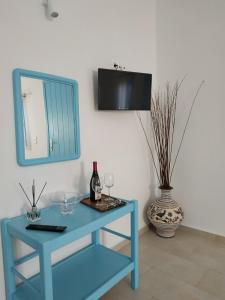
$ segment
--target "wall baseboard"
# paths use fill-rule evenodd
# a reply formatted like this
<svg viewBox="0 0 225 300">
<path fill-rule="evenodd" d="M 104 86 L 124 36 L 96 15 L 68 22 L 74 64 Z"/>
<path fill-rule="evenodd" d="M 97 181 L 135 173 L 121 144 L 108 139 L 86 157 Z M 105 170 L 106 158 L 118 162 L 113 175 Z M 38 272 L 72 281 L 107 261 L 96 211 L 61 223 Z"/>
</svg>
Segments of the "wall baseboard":
<svg viewBox="0 0 225 300">
<path fill-rule="evenodd" d="M 208 237 L 212 237 L 221 239 L 225 239 L 225 236 L 209 232 L 199 229 L 191 227 L 184 225 L 180 225 L 181 229 L 189 232 L 192 232 L 196 234 L 196 233 L 202 236 Z"/>
<path fill-rule="evenodd" d="M 189 227 L 185 225 L 180 225 L 180 227 L 183 231 L 187 231 L 191 233 L 196 234 L 207 237 L 211 237 L 225 241 L 225 237 L 223 236 L 208 232 L 198 229 L 191 227 Z M 126 246 L 130 243 L 128 240 L 125 240 L 119 243 L 115 246 L 112 248 L 116 251 L 118 251 L 122 248 Z M 139 237 L 140 237 L 148 231 L 150 231 L 152 226 L 150 225 L 146 225 L 140 229 L 139 232 Z"/>
</svg>

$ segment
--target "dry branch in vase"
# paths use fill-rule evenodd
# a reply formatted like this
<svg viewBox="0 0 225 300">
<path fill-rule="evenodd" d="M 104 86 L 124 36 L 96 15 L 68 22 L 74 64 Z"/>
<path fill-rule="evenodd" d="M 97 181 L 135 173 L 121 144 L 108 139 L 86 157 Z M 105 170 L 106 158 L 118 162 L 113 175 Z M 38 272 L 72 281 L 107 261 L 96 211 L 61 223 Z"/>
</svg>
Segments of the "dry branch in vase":
<svg viewBox="0 0 225 300">
<path fill-rule="evenodd" d="M 190 118 L 192 111 L 194 105 L 200 90 L 205 81 L 202 81 L 197 90 L 192 102 L 181 138 L 174 160 L 172 162 L 172 157 L 174 140 L 174 136 L 176 120 L 176 113 L 178 96 L 179 90 L 183 81 L 183 80 L 179 83 L 177 82 L 173 85 L 167 83 L 165 91 L 163 92 L 159 89 L 152 98 L 151 105 L 151 132 L 153 139 L 153 144 L 157 159 L 156 163 L 153 153 L 153 150 L 150 143 L 146 130 L 143 124 L 141 116 L 139 112 L 137 112 L 137 115 L 144 133 L 146 140 L 148 146 L 152 157 L 154 166 L 161 189 L 172 189 L 171 184 L 171 180 L 176 162 L 179 154 Z"/>
</svg>

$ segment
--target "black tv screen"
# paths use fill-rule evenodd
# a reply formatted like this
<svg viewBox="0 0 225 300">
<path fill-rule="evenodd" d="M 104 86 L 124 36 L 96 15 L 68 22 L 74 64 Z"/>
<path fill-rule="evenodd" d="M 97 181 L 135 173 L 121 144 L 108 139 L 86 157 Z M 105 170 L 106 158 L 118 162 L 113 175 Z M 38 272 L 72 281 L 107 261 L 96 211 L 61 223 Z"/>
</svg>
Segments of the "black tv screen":
<svg viewBox="0 0 225 300">
<path fill-rule="evenodd" d="M 152 74 L 113 70 L 100 68 L 98 71 L 98 109 L 101 110 L 150 110 L 151 96 Z"/>
</svg>

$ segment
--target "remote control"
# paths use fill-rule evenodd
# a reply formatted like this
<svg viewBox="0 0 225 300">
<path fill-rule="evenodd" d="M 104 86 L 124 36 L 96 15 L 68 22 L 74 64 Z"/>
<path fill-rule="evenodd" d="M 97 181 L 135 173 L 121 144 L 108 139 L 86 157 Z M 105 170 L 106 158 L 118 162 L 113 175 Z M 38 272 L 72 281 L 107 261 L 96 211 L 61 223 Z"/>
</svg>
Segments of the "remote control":
<svg viewBox="0 0 225 300">
<path fill-rule="evenodd" d="M 49 225 L 33 224 L 28 224 L 30 225 L 26 226 L 26 229 L 31 230 L 50 231 L 53 232 L 62 232 L 68 227 L 66 226 L 57 226 Z"/>
</svg>

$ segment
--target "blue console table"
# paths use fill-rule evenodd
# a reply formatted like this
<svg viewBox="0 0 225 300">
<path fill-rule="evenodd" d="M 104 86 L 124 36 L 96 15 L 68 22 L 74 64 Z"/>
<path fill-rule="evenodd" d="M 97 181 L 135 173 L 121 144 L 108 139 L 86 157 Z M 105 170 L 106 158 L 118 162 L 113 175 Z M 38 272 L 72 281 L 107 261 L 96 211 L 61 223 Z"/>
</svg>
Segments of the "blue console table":
<svg viewBox="0 0 225 300">
<path fill-rule="evenodd" d="M 102 213 L 92 209 L 82 204 L 78 204 L 73 215 L 65 216 L 61 216 L 57 208 L 53 207 L 42 209 L 42 218 L 39 222 L 40 224 L 63 225 L 68 227 L 64 233 L 58 233 L 34 231 L 24 229 L 28 223 L 24 215 L 10 219 L 6 219 L 2 221 L 2 239 L 6 294 L 7 300 L 79 300 L 83 299 L 92 300 L 97 299 L 112 287 L 129 273 L 131 272 L 131 287 L 134 289 L 138 288 L 138 223 L 137 200 L 127 201 L 125 206 Z M 50 253 L 84 236 L 89 234 L 90 232 L 92 236 L 92 240 L 90 244 L 81 250 L 53 265 L 52 266 Z M 123 255 L 100 244 L 100 229 L 127 239 L 131 241 L 131 257 Z M 18 271 L 17 267 L 23 263 L 35 257 L 39 255 L 40 273 L 27 279 Z M 131 214 L 131 235 L 128 236 L 105 227 L 108 224 L 126 215 Z M 13 242 L 13 238 L 21 240 L 33 248 L 35 250 L 30 254 L 22 257 L 18 259 L 14 259 Z M 16 285 L 16 277 L 20 278 L 23 283 Z"/>
</svg>

